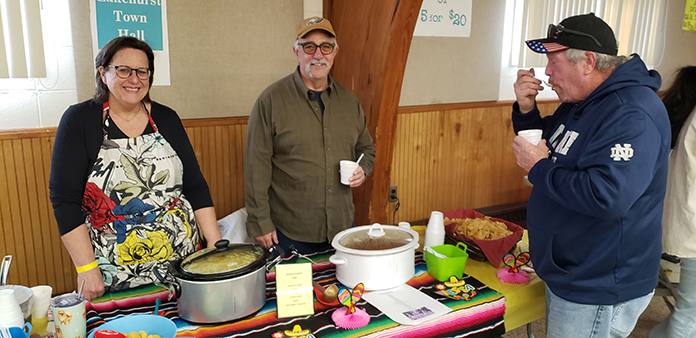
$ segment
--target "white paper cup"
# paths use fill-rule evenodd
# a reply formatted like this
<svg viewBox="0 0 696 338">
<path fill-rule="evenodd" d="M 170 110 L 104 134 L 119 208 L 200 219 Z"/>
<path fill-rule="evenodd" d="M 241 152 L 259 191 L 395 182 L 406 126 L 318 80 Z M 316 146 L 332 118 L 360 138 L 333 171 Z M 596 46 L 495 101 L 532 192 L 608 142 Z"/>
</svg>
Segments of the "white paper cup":
<svg viewBox="0 0 696 338">
<path fill-rule="evenodd" d="M 347 160 L 342 160 L 339 162 L 340 166 L 340 182 L 345 185 L 349 185 L 349 180 L 358 166 L 358 163 L 353 161 Z"/>
<path fill-rule="evenodd" d="M 522 137 L 529 142 L 535 145 L 538 145 L 542 138 L 542 133 L 544 132 L 540 129 L 530 129 L 526 130 L 522 130 L 518 132 L 518 135 Z"/>
<path fill-rule="evenodd" d="M 41 285 L 30 288 L 34 294 L 32 301 L 32 318 L 42 318 L 47 316 L 48 310 L 50 303 L 52 292 L 52 287 L 47 285 Z"/>
</svg>

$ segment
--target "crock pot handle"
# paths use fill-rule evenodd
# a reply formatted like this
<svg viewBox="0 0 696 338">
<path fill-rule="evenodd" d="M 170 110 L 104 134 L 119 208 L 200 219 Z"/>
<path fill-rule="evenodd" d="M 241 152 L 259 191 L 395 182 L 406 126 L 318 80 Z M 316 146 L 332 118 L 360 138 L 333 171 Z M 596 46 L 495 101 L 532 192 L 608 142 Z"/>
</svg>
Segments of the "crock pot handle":
<svg viewBox="0 0 696 338">
<path fill-rule="evenodd" d="M 5 285 L 6 285 L 9 272 L 10 266 L 12 259 L 12 255 L 7 255 L 3 257 L 2 263 L 0 269 L 0 286 Z"/>
<path fill-rule="evenodd" d="M 162 275 L 157 266 L 152 269 L 154 275 L 165 288 L 169 289 L 170 293 L 167 300 L 171 300 L 172 294 L 176 295 L 177 299 L 179 299 L 181 295 L 181 289 L 178 283 L 170 279 L 170 275 L 168 273 L 166 277 Z"/>
<path fill-rule="evenodd" d="M 346 263 L 346 259 L 344 258 L 342 258 L 336 255 L 333 255 L 329 257 L 329 261 L 335 265 L 345 265 Z"/>
<path fill-rule="evenodd" d="M 277 251 L 278 255 L 268 262 L 266 266 L 266 272 L 270 272 L 277 264 L 281 262 L 284 257 L 284 250 L 278 245 L 274 245 L 268 249 L 272 256 L 271 257 L 273 256 L 273 250 Z"/>
</svg>

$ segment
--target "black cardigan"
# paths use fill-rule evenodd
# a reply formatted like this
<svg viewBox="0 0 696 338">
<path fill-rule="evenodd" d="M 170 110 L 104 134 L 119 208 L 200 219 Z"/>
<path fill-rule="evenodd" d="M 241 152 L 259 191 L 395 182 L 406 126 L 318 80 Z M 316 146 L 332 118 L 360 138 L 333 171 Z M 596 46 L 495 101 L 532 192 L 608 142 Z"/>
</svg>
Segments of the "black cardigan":
<svg viewBox="0 0 696 338">
<path fill-rule="evenodd" d="M 60 234 L 64 235 L 85 222 L 85 214 L 81 207 L 86 181 L 100 149 L 103 137 L 102 126 L 103 106 L 91 100 L 68 107 L 62 117 L 56 133 L 51 164 L 51 173 L 49 182 L 50 198 L 52 203 Z M 173 109 L 152 101 L 151 115 L 159 131 L 175 150 L 184 166 L 183 185 L 183 194 L 195 210 L 213 205 L 208 186 L 201 172 L 194 152 L 180 119 Z M 126 137 L 114 125 L 109 131 L 109 138 Z M 149 125 L 145 132 L 152 131 Z"/>
</svg>

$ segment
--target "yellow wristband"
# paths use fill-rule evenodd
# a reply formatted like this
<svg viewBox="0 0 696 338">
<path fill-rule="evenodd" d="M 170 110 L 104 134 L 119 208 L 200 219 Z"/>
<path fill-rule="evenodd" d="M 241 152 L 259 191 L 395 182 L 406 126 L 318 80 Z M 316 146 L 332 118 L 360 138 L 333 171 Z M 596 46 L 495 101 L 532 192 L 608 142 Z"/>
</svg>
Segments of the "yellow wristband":
<svg viewBox="0 0 696 338">
<path fill-rule="evenodd" d="M 76 268 L 77 273 L 80 273 L 85 272 L 97 267 L 98 265 L 96 261 L 94 261 L 90 263 Z"/>
</svg>

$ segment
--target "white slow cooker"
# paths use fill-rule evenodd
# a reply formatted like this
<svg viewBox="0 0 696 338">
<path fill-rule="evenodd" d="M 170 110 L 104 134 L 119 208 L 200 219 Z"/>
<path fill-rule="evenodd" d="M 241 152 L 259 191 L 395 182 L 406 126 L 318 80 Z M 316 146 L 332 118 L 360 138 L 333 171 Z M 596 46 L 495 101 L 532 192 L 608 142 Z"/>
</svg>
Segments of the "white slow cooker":
<svg viewBox="0 0 696 338">
<path fill-rule="evenodd" d="M 415 250 L 418 246 L 418 233 L 414 230 L 376 223 L 372 225 L 354 227 L 343 231 L 337 234 L 332 241 L 332 245 L 336 250 L 336 254 L 331 256 L 329 260 L 336 265 L 336 276 L 338 281 L 344 285 L 351 288 L 362 282 L 366 290 L 382 290 L 401 286 L 414 276 L 415 268 Z"/>
</svg>

